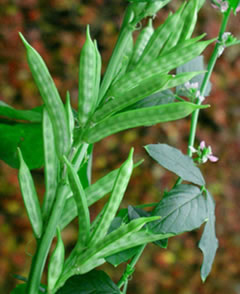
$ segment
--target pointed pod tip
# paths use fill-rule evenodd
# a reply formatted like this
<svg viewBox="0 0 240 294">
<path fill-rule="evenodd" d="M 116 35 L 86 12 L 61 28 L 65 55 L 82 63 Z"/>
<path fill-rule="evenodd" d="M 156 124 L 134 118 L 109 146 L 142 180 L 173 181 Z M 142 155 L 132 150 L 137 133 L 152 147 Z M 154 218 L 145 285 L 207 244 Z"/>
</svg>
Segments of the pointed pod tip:
<svg viewBox="0 0 240 294">
<path fill-rule="evenodd" d="M 148 27 L 152 27 L 153 22 L 152 19 L 153 18 L 150 18 L 147 25 Z"/>
<path fill-rule="evenodd" d="M 23 159 L 22 153 L 20 148 L 18 147 L 17 146 L 17 151 L 19 160 L 22 161 Z"/>
<path fill-rule="evenodd" d="M 60 240 L 61 240 L 61 231 L 58 225 L 57 230 L 57 239 Z"/>
<path fill-rule="evenodd" d="M 66 104 L 69 105 L 71 104 L 70 96 L 70 92 L 68 90 L 66 93 Z"/>
<path fill-rule="evenodd" d="M 91 40 L 90 29 L 90 25 L 88 24 L 86 28 L 86 39 L 87 39 Z"/>
<path fill-rule="evenodd" d="M 29 44 L 21 32 L 19 32 L 19 35 L 25 47 L 28 48 L 30 45 Z"/>
<path fill-rule="evenodd" d="M 129 154 L 129 158 L 132 158 L 133 156 L 134 150 L 133 146 L 130 150 Z"/>
</svg>

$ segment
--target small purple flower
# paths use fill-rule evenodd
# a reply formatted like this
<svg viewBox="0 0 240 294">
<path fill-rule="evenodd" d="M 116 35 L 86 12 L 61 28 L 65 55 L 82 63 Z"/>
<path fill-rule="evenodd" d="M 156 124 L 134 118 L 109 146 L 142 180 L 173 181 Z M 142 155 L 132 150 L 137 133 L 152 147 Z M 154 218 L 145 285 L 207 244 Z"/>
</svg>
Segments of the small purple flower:
<svg viewBox="0 0 240 294">
<path fill-rule="evenodd" d="M 223 13 L 226 12 L 229 6 L 229 3 L 227 1 L 221 0 L 214 0 L 210 1 L 212 2 L 211 6 L 217 9 L 221 9 L 219 10 Z"/>
<path fill-rule="evenodd" d="M 197 153 L 198 157 L 197 156 L 197 161 L 200 163 L 204 163 L 208 161 L 214 162 L 218 161 L 218 157 L 214 156 L 212 152 L 211 146 L 206 147 L 205 141 L 201 141 L 199 146 L 198 149 L 196 149 L 192 146 L 189 146 L 189 150 L 190 149 L 192 153 Z"/>
</svg>

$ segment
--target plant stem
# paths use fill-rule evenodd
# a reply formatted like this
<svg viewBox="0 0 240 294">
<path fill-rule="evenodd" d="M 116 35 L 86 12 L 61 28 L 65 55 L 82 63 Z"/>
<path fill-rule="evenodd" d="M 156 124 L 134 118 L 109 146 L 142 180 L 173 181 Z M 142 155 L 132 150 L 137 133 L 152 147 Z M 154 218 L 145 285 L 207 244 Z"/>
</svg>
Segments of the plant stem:
<svg viewBox="0 0 240 294">
<path fill-rule="evenodd" d="M 55 203 L 48 223 L 45 231 L 41 239 L 38 244 L 36 253 L 34 256 L 31 267 L 28 281 L 27 285 L 27 289 L 26 294 L 34 294 L 38 293 L 39 285 L 40 287 L 41 278 L 44 267 L 47 257 L 51 244 L 56 232 L 56 228 L 58 224 L 61 213 L 63 209 L 67 194 L 68 189 L 64 183 L 60 183 L 57 192 L 56 202 Z"/>
<path fill-rule="evenodd" d="M 136 254 L 132 259 L 130 263 L 128 265 L 128 269 L 127 267 L 123 274 L 117 285 L 120 289 L 128 280 L 129 275 L 128 272 L 129 268 L 134 269 L 135 266 L 143 252 L 147 244 L 143 244 L 145 245 L 141 245 L 141 246 Z M 126 289 L 125 290 L 126 292 Z"/>
<path fill-rule="evenodd" d="M 218 39 L 214 48 L 213 52 L 211 56 L 208 64 L 207 71 L 204 76 L 204 77 L 200 90 L 200 96 L 204 96 L 209 80 L 215 65 L 218 57 L 219 47 L 221 46 L 220 41 L 221 43 L 223 33 L 225 32 L 231 11 L 231 7 L 229 7 L 227 11 L 223 14 L 223 17 L 221 25 L 219 32 Z M 190 148 L 190 146 L 194 146 L 195 139 L 199 114 L 200 109 L 196 109 L 193 113 L 191 120 L 190 132 L 188 144 L 188 149 L 187 153 L 191 158 L 192 156 L 192 152 Z M 182 183 L 182 179 L 179 177 L 176 182 L 174 186 L 174 187 Z M 201 100 L 199 99 L 198 99 L 196 104 L 199 105 L 201 104 Z"/>
<path fill-rule="evenodd" d="M 214 67 L 218 58 L 219 48 L 221 46 L 220 41 L 221 43 L 223 33 L 225 32 L 231 11 L 231 7 L 229 7 L 227 11 L 223 14 L 223 17 L 218 37 L 218 41 L 217 41 L 212 54 L 209 61 L 206 74 L 205 74 L 200 90 L 200 96 L 204 96 L 206 89 L 208 83 Z M 199 113 L 200 109 L 197 109 L 192 115 L 190 131 L 188 146 L 188 154 L 191 158 L 192 152 L 190 148 L 189 147 L 194 145 L 198 120 Z M 196 104 L 200 105 L 201 101 L 198 99 Z"/>
</svg>

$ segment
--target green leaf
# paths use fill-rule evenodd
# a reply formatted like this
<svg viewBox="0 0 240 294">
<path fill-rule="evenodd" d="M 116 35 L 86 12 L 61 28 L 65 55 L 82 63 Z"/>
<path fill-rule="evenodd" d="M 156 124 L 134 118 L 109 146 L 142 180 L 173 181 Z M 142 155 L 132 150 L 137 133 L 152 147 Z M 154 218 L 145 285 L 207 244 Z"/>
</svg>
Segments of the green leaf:
<svg viewBox="0 0 240 294">
<path fill-rule="evenodd" d="M 148 225 L 152 232 L 156 234 L 163 233 L 170 233 L 179 234 L 187 231 L 191 231 L 199 227 L 206 221 L 207 217 L 207 203 L 206 199 L 198 187 L 191 185 L 182 184 L 177 186 L 165 195 L 153 212 L 152 215 L 156 215 L 161 216 L 161 219 Z"/>
<path fill-rule="evenodd" d="M 6 117 L 11 119 L 24 120 L 25 120 L 33 122 L 41 122 L 42 118 L 41 112 L 42 110 L 42 106 L 34 108 L 31 110 L 18 110 L 10 106 L 2 101 L 0 101 L 0 116 Z"/>
<path fill-rule="evenodd" d="M 26 124 L 18 123 L 14 124 L 0 123 L 0 159 L 9 165 L 14 168 L 19 168 L 19 162 L 17 156 L 17 147 L 21 148 L 22 153 L 25 161 L 29 168 L 30 169 L 40 168 L 43 164 L 44 160 L 43 150 L 42 129 L 41 124 Z"/>
<path fill-rule="evenodd" d="M 82 275 L 76 275 L 70 278 L 62 288 L 58 291 L 57 290 L 57 294 L 120 294 L 120 290 L 119 289 L 113 282 L 106 273 L 102 271 L 92 270 L 92 271 L 86 274 Z"/>
<path fill-rule="evenodd" d="M 201 277 L 203 282 L 205 281 L 211 270 L 212 266 L 218 246 L 218 241 L 216 237 L 215 228 L 215 204 L 213 199 L 209 191 L 207 191 L 206 194 L 208 220 L 205 225 L 203 233 L 201 239 L 199 243 L 199 247 L 203 253 L 203 257 L 204 256 L 202 265 L 201 270 Z"/>
<path fill-rule="evenodd" d="M 205 184 L 205 181 L 200 170 L 189 156 L 185 155 L 179 150 L 166 144 L 162 144 L 152 144 L 145 146 L 145 148 L 149 155 L 155 160 L 162 166 L 180 177 L 184 180 L 188 181 L 201 186 Z"/>
<path fill-rule="evenodd" d="M 204 61 L 204 57 L 201 55 L 197 57 L 182 65 L 177 68 L 176 72 L 177 74 L 186 72 L 197 71 L 203 71 L 205 70 Z M 196 81 L 199 85 L 198 89 L 200 89 L 204 78 L 204 73 L 202 74 L 200 74 L 194 77 L 189 81 L 192 83 L 196 83 Z M 211 84 L 209 80 L 206 89 L 204 93 L 204 96 L 209 96 L 211 89 Z M 185 95 L 185 92 L 182 92 L 182 90 L 183 86 L 178 86 L 177 89 L 177 94 L 180 95 Z"/>
</svg>

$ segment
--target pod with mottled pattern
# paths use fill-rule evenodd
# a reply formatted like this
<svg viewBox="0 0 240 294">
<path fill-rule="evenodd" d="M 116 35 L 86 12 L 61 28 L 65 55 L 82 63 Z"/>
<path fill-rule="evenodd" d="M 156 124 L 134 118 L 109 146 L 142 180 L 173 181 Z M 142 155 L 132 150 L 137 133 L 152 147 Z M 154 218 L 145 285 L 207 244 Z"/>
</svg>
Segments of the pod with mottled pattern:
<svg viewBox="0 0 240 294">
<path fill-rule="evenodd" d="M 96 63 L 97 59 L 95 46 L 91 38 L 89 30 L 89 26 L 87 26 L 86 36 L 86 40 L 83 47 L 81 51 L 80 59 L 79 72 L 79 84 L 78 107 L 78 115 L 80 126 L 84 127 L 84 126 L 88 121 L 91 114 L 95 106 L 96 98 Z"/>
<path fill-rule="evenodd" d="M 201 54 L 202 51 L 211 43 L 216 39 L 209 40 L 207 41 L 203 41 L 196 43 L 198 41 L 199 37 L 192 40 L 187 40 L 180 43 L 171 49 L 168 53 L 158 57 L 157 59 L 153 60 L 147 64 L 140 64 L 133 70 L 127 73 L 113 85 L 110 87 L 109 92 L 117 91 L 119 89 L 128 89 L 134 87 L 134 85 L 139 84 L 143 80 L 156 74 L 166 73 L 175 68 L 189 61 L 195 57 Z"/>
<path fill-rule="evenodd" d="M 83 247 L 87 244 L 89 239 L 90 233 L 90 218 L 87 201 L 85 193 L 77 173 L 72 165 L 64 155 L 64 161 L 67 166 L 68 176 L 70 186 L 77 206 L 79 223 L 78 242 L 78 246 Z"/>
<path fill-rule="evenodd" d="M 65 252 L 64 244 L 61 237 L 61 233 L 59 228 L 57 228 L 57 243 L 55 248 L 53 252 L 50 257 L 48 269 L 48 293 L 50 294 L 55 292 L 54 289 L 55 286 L 57 281 L 59 278 L 62 272 L 64 264 L 64 260 Z"/>
<path fill-rule="evenodd" d="M 134 45 L 134 47 L 132 55 L 128 68 L 128 70 L 131 70 L 138 62 L 148 42 L 154 31 L 152 24 L 152 19 L 150 19 L 147 26 L 144 28 L 143 29 L 138 36 L 138 37 Z"/>
<path fill-rule="evenodd" d="M 67 154 L 70 148 L 70 138 L 64 106 L 62 102 L 53 80 L 43 60 L 36 50 L 27 42 L 20 32 L 20 36 L 25 46 L 27 51 L 27 55 L 28 63 L 34 79 L 39 90 L 42 98 L 44 102 L 53 126 L 54 135 L 57 154 L 61 158 L 63 154 Z"/>
<path fill-rule="evenodd" d="M 125 192 L 132 173 L 133 167 L 133 148 L 132 148 L 129 154 L 128 158 L 120 168 L 109 200 L 108 201 L 106 207 L 102 216 L 94 231 L 92 232 L 90 240 L 88 246 L 90 247 L 94 245 L 99 239 L 104 237 L 106 234 L 121 202 Z"/>
<path fill-rule="evenodd" d="M 59 165 L 59 161 L 56 153 L 55 148 L 54 134 L 52 124 L 48 112 L 44 106 L 43 113 L 43 117 L 42 121 L 43 127 L 43 133 L 44 155 L 44 171 L 45 187 L 45 191 L 42 208 L 42 212 L 44 221 L 46 223 L 51 211 L 54 201 L 57 188 L 58 181 Z"/>
<path fill-rule="evenodd" d="M 128 111 L 117 114 L 102 121 L 86 131 L 82 139 L 89 143 L 93 143 L 97 142 L 106 137 L 124 130 L 136 127 L 143 126 L 148 126 L 163 122 L 173 121 L 185 117 L 191 113 L 195 110 L 201 108 L 205 108 L 209 105 L 199 106 L 193 103 L 185 102 L 178 102 L 176 103 L 166 104 L 162 105 Z"/>
<path fill-rule="evenodd" d="M 30 222 L 32 226 L 34 235 L 37 239 L 41 237 L 42 233 L 43 223 L 40 205 L 37 194 L 31 174 L 28 167 L 25 162 L 22 155 L 21 151 L 18 147 L 18 154 L 20 165 L 18 176 L 20 186 L 24 202 Z"/>
</svg>

